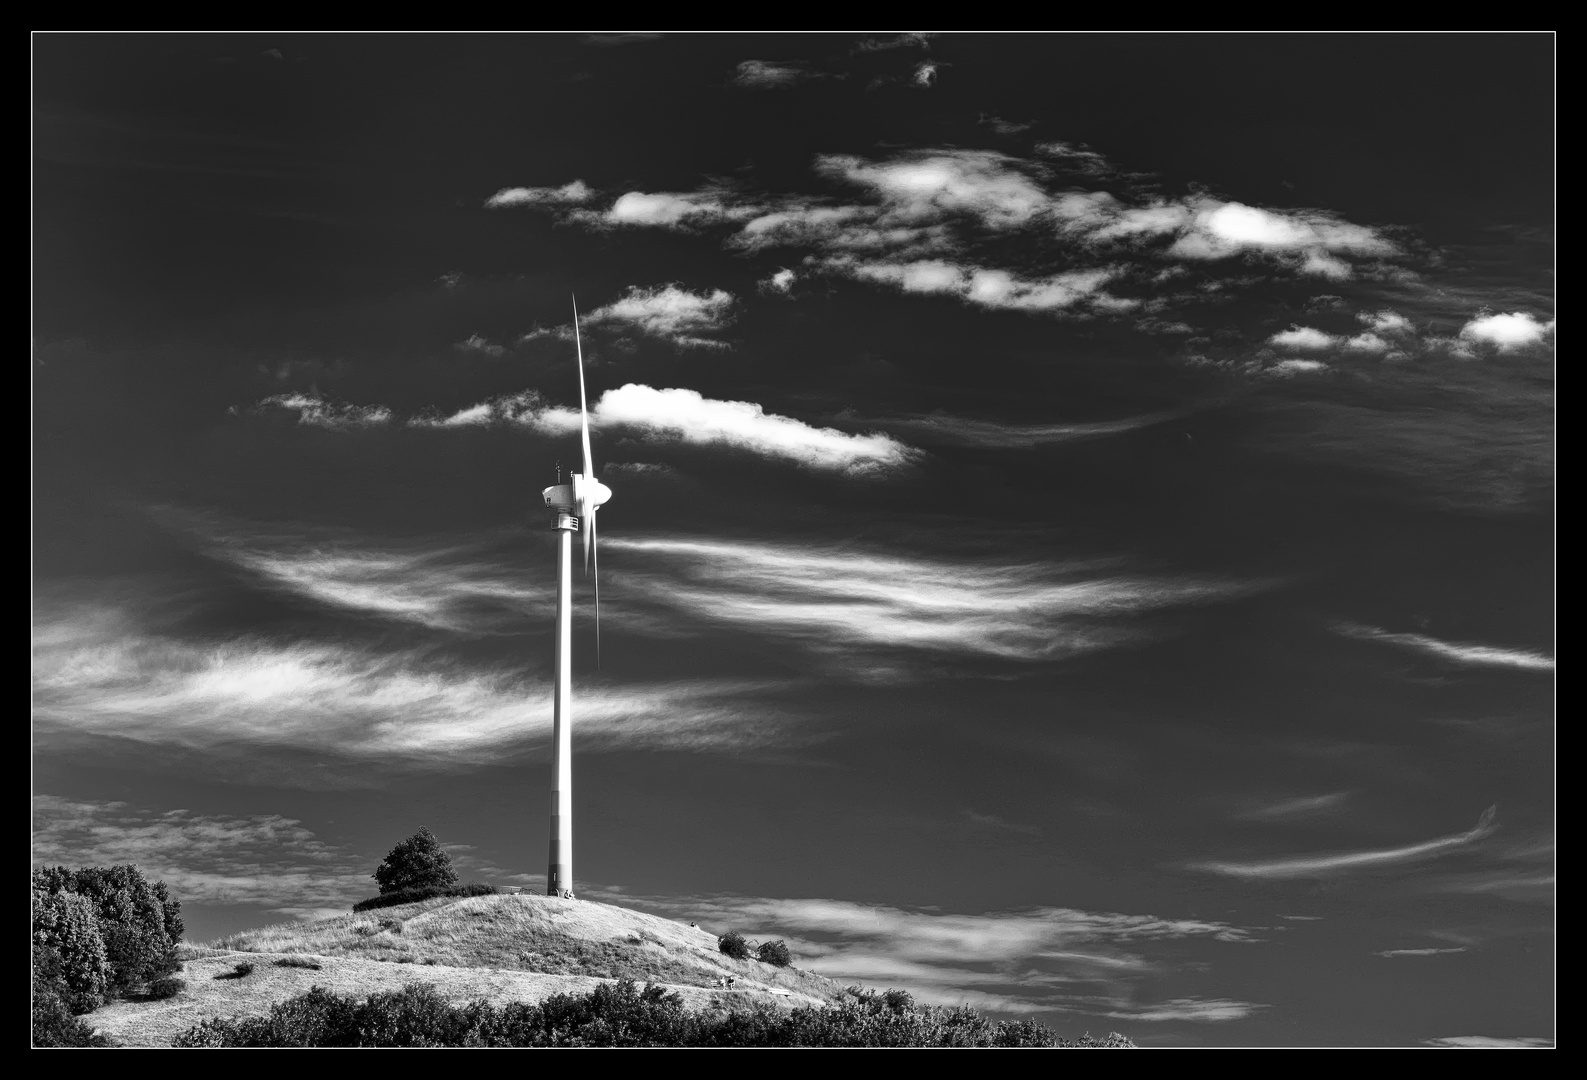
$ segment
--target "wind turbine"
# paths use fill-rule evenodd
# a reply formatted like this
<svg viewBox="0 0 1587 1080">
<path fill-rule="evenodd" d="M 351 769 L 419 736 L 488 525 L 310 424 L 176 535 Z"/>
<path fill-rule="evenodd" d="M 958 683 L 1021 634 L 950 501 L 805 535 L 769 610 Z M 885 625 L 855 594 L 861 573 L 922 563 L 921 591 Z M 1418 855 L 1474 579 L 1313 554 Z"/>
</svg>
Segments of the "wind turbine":
<svg viewBox="0 0 1587 1080">
<path fill-rule="evenodd" d="M 611 498 L 612 491 L 596 479 L 593 466 L 578 316 L 574 299 L 574 323 L 578 362 L 583 463 L 583 473 L 571 473 L 571 483 L 563 484 L 558 468 L 558 483 L 543 490 L 544 505 L 555 513 L 552 528 L 557 534 L 558 581 L 556 622 L 553 762 L 547 895 L 573 899 L 572 855 L 571 682 L 572 629 L 572 533 L 583 531 L 586 574 L 594 567 L 597 659 L 599 655 L 599 612 L 598 553 L 596 545 L 596 512 Z"/>
</svg>

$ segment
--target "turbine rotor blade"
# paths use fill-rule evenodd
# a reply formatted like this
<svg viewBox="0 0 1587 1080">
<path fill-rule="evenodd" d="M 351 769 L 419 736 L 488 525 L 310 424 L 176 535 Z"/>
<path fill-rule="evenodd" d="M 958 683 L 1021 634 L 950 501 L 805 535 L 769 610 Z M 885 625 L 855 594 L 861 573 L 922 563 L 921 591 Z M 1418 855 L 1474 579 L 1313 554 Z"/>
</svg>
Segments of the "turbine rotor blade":
<svg viewBox="0 0 1587 1080">
<path fill-rule="evenodd" d="M 595 476 L 593 465 L 583 364 L 581 338 L 578 325 L 578 316 L 575 297 L 574 302 L 574 316 L 580 392 L 582 445 L 584 472 L 587 480 L 594 480 Z"/>
</svg>

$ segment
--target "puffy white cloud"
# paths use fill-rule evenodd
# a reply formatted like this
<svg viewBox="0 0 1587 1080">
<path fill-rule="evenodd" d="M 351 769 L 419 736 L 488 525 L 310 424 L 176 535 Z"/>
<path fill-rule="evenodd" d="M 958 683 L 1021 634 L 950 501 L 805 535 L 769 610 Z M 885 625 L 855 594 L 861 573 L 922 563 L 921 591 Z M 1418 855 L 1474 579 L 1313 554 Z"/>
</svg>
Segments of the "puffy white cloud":
<svg viewBox="0 0 1587 1080">
<path fill-rule="evenodd" d="M 1480 316 L 1467 322 L 1459 332 L 1459 337 L 1465 341 L 1492 345 L 1502 352 L 1511 352 L 1540 343 L 1554 332 L 1555 320 L 1542 321 L 1528 313 L 1516 312 L 1512 313 Z"/>
<path fill-rule="evenodd" d="M 939 65 L 935 61 L 928 60 L 920 63 L 915 69 L 911 77 L 911 81 L 916 87 L 924 89 L 932 86 L 937 82 Z"/>
<path fill-rule="evenodd" d="M 790 293 L 798 275 L 794 270 L 787 268 L 781 268 L 760 284 L 764 291 L 786 294 Z"/>
<path fill-rule="evenodd" d="M 1119 311 L 1134 306 L 1139 302 L 1110 296 L 1102 287 L 1117 274 L 1108 268 L 1066 272 L 1043 278 L 1024 278 L 1009 272 L 939 259 L 918 260 L 902 263 L 838 256 L 821 261 L 820 268 L 857 279 L 889 285 L 904 292 L 951 295 L 973 305 L 992 309 L 1055 312 L 1091 305 Z"/>
<path fill-rule="evenodd" d="M 935 151 L 905 154 L 886 162 L 872 162 L 852 156 L 831 155 L 818 158 L 817 169 L 823 173 L 867 188 L 879 197 L 888 216 L 905 221 L 931 220 L 945 213 L 970 214 L 988 228 L 1004 231 L 1027 224 L 1046 210 L 1049 198 L 1045 190 L 1019 167 L 1015 159 L 992 151 Z"/>
<path fill-rule="evenodd" d="M 1304 351 L 1321 351 L 1336 347 L 1340 344 L 1340 339 L 1336 336 L 1311 327 L 1292 326 L 1289 330 L 1276 333 L 1268 339 L 1270 344 L 1283 348 Z"/>
<path fill-rule="evenodd" d="M 1215 199 L 1202 199 L 1193 204 L 1194 217 L 1189 230 L 1169 251 L 1185 258 L 1221 258 L 1248 250 L 1312 253 L 1347 253 L 1378 256 L 1392 254 L 1398 249 L 1374 230 L 1338 220 L 1322 213 L 1303 211 L 1283 213 Z"/>
<path fill-rule="evenodd" d="M 274 407 L 297 411 L 299 424 L 335 429 L 356 429 L 386 425 L 392 418 L 391 410 L 384 406 L 361 406 L 332 402 L 313 394 L 303 393 L 291 393 L 267 397 L 259 402 L 260 407 Z"/>
<path fill-rule="evenodd" d="M 1385 309 L 1379 311 L 1358 313 L 1357 318 L 1372 331 L 1379 334 L 1411 334 L 1414 328 L 1410 319 L 1392 310 Z"/>
<path fill-rule="evenodd" d="M 521 206 L 575 206 L 590 202 L 595 196 L 595 191 L 581 180 L 576 179 L 560 187 L 521 187 L 503 188 L 484 202 L 486 207 L 494 209 Z"/>
<path fill-rule="evenodd" d="M 682 193 L 671 192 L 651 193 L 632 191 L 622 194 L 607 211 L 577 210 L 567 215 L 568 220 L 599 227 L 655 227 L 683 229 L 715 223 L 740 221 L 763 212 L 759 204 L 740 201 L 721 189 L 712 188 L 700 192 Z"/>
<path fill-rule="evenodd" d="M 731 322 L 734 296 L 721 289 L 697 294 L 673 285 L 650 288 L 631 287 L 623 297 L 586 315 L 584 320 L 589 326 L 612 325 L 632 328 L 654 336 L 665 338 L 680 346 L 724 348 L 723 342 L 698 336 L 704 332 L 719 330 Z"/>
<path fill-rule="evenodd" d="M 1375 354 L 1388 352 L 1393 348 L 1392 344 L 1377 334 L 1369 331 L 1350 337 L 1343 342 L 1343 347 L 1348 351 L 1371 353 Z"/>
<path fill-rule="evenodd" d="M 758 403 L 709 399 L 695 391 L 678 388 L 662 389 L 631 383 L 603 394 L 592 415 L 602 425 L 623 426 L 655 437 L 699 445 L 726 445 L 820 469 L 827 469 L 857 475 L 878 474 L 904 466 L 918 453 L 886 434 L 852 434 L 830 428 L 818 428 L 792 418 L 768 413 Z"/>
</svg>

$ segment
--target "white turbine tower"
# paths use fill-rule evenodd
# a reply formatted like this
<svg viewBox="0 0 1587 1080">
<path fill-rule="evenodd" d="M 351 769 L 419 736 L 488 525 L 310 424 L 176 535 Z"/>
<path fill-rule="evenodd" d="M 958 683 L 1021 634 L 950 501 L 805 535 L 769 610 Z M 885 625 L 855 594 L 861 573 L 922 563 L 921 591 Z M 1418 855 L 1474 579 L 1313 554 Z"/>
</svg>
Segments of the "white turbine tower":
<svg viewBox="0 0 1587 1080">
<path fill-rule="evenodd" d="M 558 483 L 543 490 L 544 505 L 555 513 L 552 529 L 557 533 L 558 563 L 552 789 L 547 895 L 573 898 L 571 711 L 572 599 L 571 546 L 572 532 L 583 531 L 586 574 L 594 567 L 597 659 L 599 655 L 599 609 L 598 554 L 596 543 L 596 512 L 611 496 L 611 491 L 594 476 L 576 299 L 574 317 L 580 392 L 583 473 L 572 472 L 570 484 L 562 484 L 559 470 Z"/>
</svg>

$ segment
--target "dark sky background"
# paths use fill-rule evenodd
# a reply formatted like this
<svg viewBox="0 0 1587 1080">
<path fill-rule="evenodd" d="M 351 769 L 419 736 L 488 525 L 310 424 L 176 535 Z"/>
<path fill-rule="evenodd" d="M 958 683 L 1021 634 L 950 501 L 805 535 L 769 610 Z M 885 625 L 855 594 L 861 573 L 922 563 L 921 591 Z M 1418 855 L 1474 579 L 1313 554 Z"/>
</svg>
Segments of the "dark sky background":
<svg viewBox="0 0 1587 1080">
<path fill-rule="evenodd" d="M 601 516 L 602 664 L 582 578 L 575 636 L 576 874 L 582 895 L 789 942 L 800 965 L 843 979 L 1153 1045 L 1406 1044 L 1553 1039 L 1553 39 L 1550 35 L 34 36 L 34 857 L 39 863 L 136 862 L 174 886 L 193 938 L 340 909 L 373 892 L 373 865 L 422 824 L 447 842 L 465 878 L 544 887 L 554 551 L 539 493 L 577 453 L 570 293 L 582 310 L 598 472 L 616 493 Z"/>
</svg>

